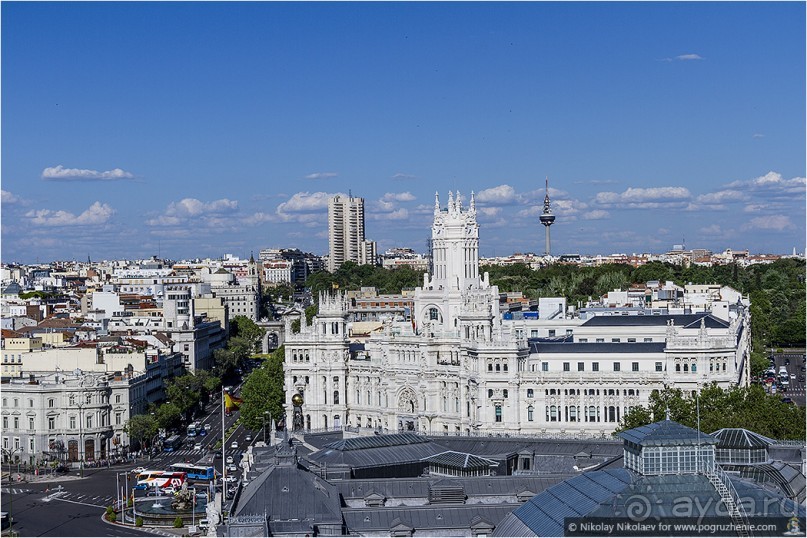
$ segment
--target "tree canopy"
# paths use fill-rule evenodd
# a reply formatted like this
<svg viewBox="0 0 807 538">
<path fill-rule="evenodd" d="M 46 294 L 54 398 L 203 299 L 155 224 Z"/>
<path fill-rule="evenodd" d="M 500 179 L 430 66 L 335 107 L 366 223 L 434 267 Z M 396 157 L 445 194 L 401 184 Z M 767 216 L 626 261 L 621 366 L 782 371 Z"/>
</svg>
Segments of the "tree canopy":
<svg viewBox="0 0 807 538">
<path fill-rule="evenodd" d="M 134 415 L 129 419 L 124 428 L 130 439 L 137 442 L 138 446 L 142 446 L 152 439 L 157 434 L 159 426 L 155 417 L 148 414 Z"/>
<path fill-rule="evenodd" d="M 239 366 L 242 361 L 257 351 L 265 331 L 253 321 L 245 316 L 240 315 L 234 317 L 230 322 L 230 333 L 226 348 L 215 350 L 213 354 L 216 365 L 223 375 Z"/>
<path fill-rule="evenodd" d="M 722 389 L 713 383 L 703 388 L 698 396 L 691 394 L 685 394 L 679 389 L 652 390 L 648 407 L 635 407 L 625 416 L 620 424 L 620 431 L 640 426 L 664 419 L 668 410 L 670 419 L 696 429 L 699 422 L 701 431 L 710 433 L 722 428 L 745 428 L 774 439 L 805 439 L 805 408 L 783 402 L 778 396 L 765 393 L 764 389 L 758 385 L 747 387 L 735 387 L 729 390 Z"/>
<path fill-rule="evenodd" d="M 271 418 L 278 422 L 283 416 L 283 403 L 285 399 L 283 365 L 285 354 L 284 347 L 281 346 L 267 358 L 263 362 L 261 366 L 252 372 L 242 387 L 241 394 L 243 401 L 240 407 L 240 415 L 242 423 L 249 429 L 257 430 L 262 428 L 266 419 L 266 427 L 269 428 L 269 416 L 263 413 L 271 413 Z"/>
</svg>

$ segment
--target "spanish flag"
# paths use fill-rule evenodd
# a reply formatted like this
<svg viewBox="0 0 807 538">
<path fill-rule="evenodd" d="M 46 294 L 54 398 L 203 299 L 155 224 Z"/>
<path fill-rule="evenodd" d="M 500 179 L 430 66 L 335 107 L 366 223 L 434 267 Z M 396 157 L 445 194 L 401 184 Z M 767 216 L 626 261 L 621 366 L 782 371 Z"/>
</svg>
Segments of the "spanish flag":
<svg viewBox="0 0 807 538">
<path fill-rule="evenodd" d="M 228 393 L 225 393 L 224 397 L 225 401 L 225 407 L 227 411 L 231 411 L 239 408 L 243 400 Z"/>
</svg>

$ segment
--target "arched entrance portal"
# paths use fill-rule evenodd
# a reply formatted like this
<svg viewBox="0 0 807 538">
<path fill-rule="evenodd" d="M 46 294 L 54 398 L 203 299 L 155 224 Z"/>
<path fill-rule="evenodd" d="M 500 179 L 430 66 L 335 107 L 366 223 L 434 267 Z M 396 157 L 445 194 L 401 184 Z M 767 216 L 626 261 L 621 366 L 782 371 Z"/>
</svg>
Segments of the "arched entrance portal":
<svg viewBox="0 0 807 538">
<path fill-rule="evenodd" d="M 418 401 L 416 393 L 410 387 L 406 387 L 399 393 L 397 406 L 398 414 L 397 420 L 398 422 L 398 431 L 403 432 L 418 431 Z"/>
</svg>

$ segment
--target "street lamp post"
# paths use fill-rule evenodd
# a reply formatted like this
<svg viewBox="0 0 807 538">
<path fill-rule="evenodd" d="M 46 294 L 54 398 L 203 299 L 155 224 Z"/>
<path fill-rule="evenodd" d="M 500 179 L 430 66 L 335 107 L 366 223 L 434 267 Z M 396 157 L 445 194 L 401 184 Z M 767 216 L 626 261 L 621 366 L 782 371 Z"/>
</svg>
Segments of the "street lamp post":
<svg viewBox="0 0 807 538">
<path fill-rule="evenodd" d="M 9 488 L 9 514 L 8 512 L 9 520 L 9 536 L 14 536 L 13 529 L 13 488 Z M 2 449 L 4 454 L 9 461 L 17 452 L 22 452 L 22 447 L 18 447 L 13 449 Z"/>
<path fill-rule="evenodd" d="M 84 459 L 86 456 L 86 447 L 84 442 L 83 433 L 83 416 L 82 412 L 84 405 L 84 400 L 80 398 L 77 406 L 79 410 L 79 448 L 80 470 L 81 478 L 85 477 L 84 476 Z M 81 397 L 84 398 L 84 393 L 81 393 Z"/>
<path fill-rule="evenodd" d="M 263 416 L 263 437 L 264 445 L 266 442 L 266 415 L 269 415 L 269 423 L 271 428 L 271 412 L 267 411 L 264 411 Z"/>
</svg>

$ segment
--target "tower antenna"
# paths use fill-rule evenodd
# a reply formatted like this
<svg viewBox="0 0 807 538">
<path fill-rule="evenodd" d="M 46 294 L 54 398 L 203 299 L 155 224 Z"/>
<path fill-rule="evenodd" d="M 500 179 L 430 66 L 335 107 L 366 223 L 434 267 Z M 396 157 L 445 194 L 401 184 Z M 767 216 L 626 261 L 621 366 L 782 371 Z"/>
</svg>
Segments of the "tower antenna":
<svg viewBox="0 0 807 538">
<path fill-rule="evenodd" d="M 550 237 L 550 226 L 555 222 L 555 217 L 551 211 L 551 205 L 548 190 L 548 174 L 546 177 L 546 190 L 542 213 L 539 218 L 540 223 L 545 226 L 545 241 L 546 243 L 545 256 L 551 256 Z"/>
</svg>

